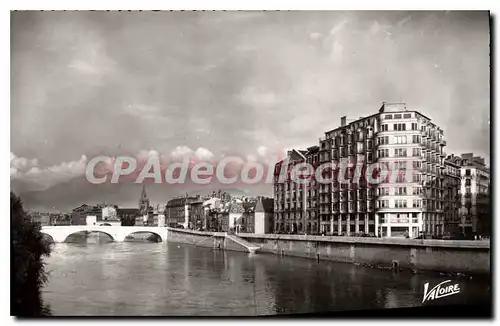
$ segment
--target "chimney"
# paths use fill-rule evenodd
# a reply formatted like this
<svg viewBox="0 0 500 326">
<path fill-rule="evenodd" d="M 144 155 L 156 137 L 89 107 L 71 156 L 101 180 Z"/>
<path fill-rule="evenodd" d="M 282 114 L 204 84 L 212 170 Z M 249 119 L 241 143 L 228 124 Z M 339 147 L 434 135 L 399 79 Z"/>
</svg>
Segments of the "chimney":
<svg viewBox="0 0 500 326">
<path fill-rule="evenodd" d="M 341 117 L 341 127 L 342 127 L 346 126 L 346 122 L 347 118 L 348 117 L 345 116 Z"/>
</svg>

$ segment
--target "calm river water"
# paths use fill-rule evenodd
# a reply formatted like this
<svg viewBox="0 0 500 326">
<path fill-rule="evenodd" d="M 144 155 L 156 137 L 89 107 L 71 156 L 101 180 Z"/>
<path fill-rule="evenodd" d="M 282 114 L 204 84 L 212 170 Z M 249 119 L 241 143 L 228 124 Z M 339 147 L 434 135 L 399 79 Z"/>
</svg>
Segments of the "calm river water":
<svg viewBox="0 0 500 326">
<path fill-rule="evenodd" d="M 47 259 L 50 278 L 44 292 L 44 299 L 51 305 L 54 315 L 140 315 L 144 316 L 175 315 L 243 315 L 248 316 L 287 313 L 326 312 L 335 310 L 370 309 L 422 306 L 424 282 L 429 282 L 431 288 L 450 277 L 437 274 L 413 274 L 405 272 L 398 273 L 347 264 L 279 256 L 268 254 L 249 255 L 244 253 L 216 251 L 211 249 L 171 243 L 124 242 L 101 244 L 57 244 L 51 257 Z M 474 303 L 485 299 L 490 286 L 486 279 L 456 278 L 461 290 L 459 294 L 443 298 L 426 304 Z"/>
</svg>

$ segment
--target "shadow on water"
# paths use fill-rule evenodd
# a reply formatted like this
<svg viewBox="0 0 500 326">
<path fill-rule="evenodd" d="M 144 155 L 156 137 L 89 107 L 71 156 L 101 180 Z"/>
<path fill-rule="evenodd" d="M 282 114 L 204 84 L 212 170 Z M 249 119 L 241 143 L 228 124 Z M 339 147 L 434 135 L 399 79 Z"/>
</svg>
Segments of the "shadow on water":
<svg viewBox="0 0 500 326">
<path fill-rule="evenodd" d="M 132 234 L 125 237 L 125 242 L 153 242 L 155 243 L 162 242 L 162 240 L 160 236 L 156 234 L 149 232 L 136 232 Z"/>
<path fill-rule="evenodd" d="M 154 243 L 115 242 L 104 246 L 89 245 L 85 243 L 57 244 L 56 251 L 48 260 L 48 265 L 52 272 L 45 297 L 51 303 L 55 315 L 182 315 L 241 316 L 334 311 L 338 310 L 371 309 L 422 306 L 423 286 L 427 281 L 433 286 L 451 277 L 445 275 L 400 273 L 347 264 L 279 256 L 267 254 L 248 255 L 243 253 L 217 250 L 173 243 Z M 445 304 L 472 303 L 485 297 L 489 284 L 475 279 L 452 279 L 460 284 L 461 294 L 434 301 L 428 304 Z M 150 235 L 142 235 L 142 240 L 147 240 Z"/>
</svg>

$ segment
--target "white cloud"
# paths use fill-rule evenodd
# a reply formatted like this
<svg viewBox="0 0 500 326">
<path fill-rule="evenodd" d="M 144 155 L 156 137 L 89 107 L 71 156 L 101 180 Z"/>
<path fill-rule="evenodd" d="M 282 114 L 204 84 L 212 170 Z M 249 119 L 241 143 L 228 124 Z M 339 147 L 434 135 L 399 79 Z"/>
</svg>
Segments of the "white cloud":
<svg viewBox="0 0 500 326">
<path fill-rule="evenodd" d="M 58 165 L 43 167 L 39 166 L 37 159 L 28 159 L 21 157 L 17 157 L 15 154 L 11 153 L 11 166 L 10 171 L 12 180 L 19 180 L 25 182 L 30 185 L 32 189 L 43 190 L 59 183 L 66 182 L 76 177 L 84 175 L 87 165 L 88 160 L 86 156 L 82 155 L 79 160 L 63 162 Z"/>
<path fill-rule="evenodd" d="M 264 157 L 268 154 L 269 151 L 267 147 L 265 146 L 259 146 L 257 149 L 257 154 L 258 152 L 259 156 Z"/>
<path fill-rule="evenodd" d="M 180 160 L 186 155 L 188 155 L 193 156 L 199 160 L 204 161 L 210 161 L 214 158 L 214 154 L 209 150 L 205 148 L 200 147 L 195 151 L 190 148 L 186 146 L 177 146 L 171 153 L 171 158 L 175 160 Z"/>
<path fill-rule="evenodd" d="M 39 165 L 37 159 L 27 159 L 22 157 L 18 157 L 13 153 L 11 151 L 10 156 L 10 161 L 11 171 L 12 173 L 12 168 L 14 168 L 16 172 L 19 171 L 21 172 L 29 170 L 31 167 Z"/>
<path fill-rule="evenodd" d="M 137 156 L 138 160 L 145 161 L 151 158 L 159 158 L 160 156 L 160 154 L 155 150 L 140 150 Z"/>
<path fill-rule="evenodd" d="M 176 159 L 174 160 L 181 159 L 186 155 L 194 153 L 193 152 L 193 150 L 186 146 L 177 146 L 171 153 L 171 158 Z"/>
<path fill-rule="evenodd" d="M 205 148 L 198 148 L 195 153 L 195 156 L 200 160 L 205 161 L 209 161 L 213 159 L 214 158 L 214 154 L 209 150 Z"/>
<path fill-rule="evenodd" d="M 330 32 L 330 35 L 334 35 L 339 32 L 344 28 L 348 21 L 347 19 L 346 19 L 341 20 L 341 21 L 334 25 Z"/>
</svg>

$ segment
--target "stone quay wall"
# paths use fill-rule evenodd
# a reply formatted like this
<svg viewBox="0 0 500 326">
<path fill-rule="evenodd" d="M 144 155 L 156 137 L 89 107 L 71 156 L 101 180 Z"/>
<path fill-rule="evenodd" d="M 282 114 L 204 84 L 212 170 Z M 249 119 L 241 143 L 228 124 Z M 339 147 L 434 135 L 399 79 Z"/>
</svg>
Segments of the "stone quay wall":
<svg viewBox="0 0 500 326">
<path fill-rule="evenodd" d="M 287 235 L 261 234 L 239 234 L 238 236 L 260 247 L 260 252 L 316 259 L 367 265 L 381 268 L 406 269 L 420 271 L 430 271 L 452 273 L 461 273 L 471 275 L 490 275 L 490 241 L 421 240 L 415 239 L 344 237 L 332 236 Z"/>
<path fill-rule="evenodd" d="M 469 275 L 490 275 L 490 241 L 419 240 L 415 239 L 347 237 L 331 236 L 289 235 L 259 234 L 240 233 L 237 236 L 259 247 L 259 253 L 265 253 L 357 264 L 372 266 L 380 268 L 401 269 L 454 273 L 461 273 Z M 205 247 L 227 250 L 246 251 L 230 242 L 226 241 L 225 232 L 210 232 L 168 228 L 167 241 Z"/>
</svg>

